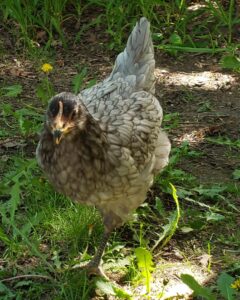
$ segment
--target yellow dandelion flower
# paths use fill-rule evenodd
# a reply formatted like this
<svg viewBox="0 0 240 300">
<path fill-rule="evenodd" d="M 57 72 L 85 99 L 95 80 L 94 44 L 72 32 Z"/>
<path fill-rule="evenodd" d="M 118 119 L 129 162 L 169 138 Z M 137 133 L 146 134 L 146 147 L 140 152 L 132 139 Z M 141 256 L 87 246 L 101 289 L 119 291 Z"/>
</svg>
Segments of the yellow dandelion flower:
<svg viewBox="0 0 240 300">
<path fill-rule="evenodd" d="M 232 288 L 238 290 L 240 290 L 240 278 L 238 278 L 238 279 L 234 281 L 231 285 Z"/>
<path fill-rule="evenodd" d="M 53 66 L 50 64 L 46 63 L 42 65 L 41 69 L 44 73 L 48 73 L 52 71 L 53 70 Z"/>
</svg>

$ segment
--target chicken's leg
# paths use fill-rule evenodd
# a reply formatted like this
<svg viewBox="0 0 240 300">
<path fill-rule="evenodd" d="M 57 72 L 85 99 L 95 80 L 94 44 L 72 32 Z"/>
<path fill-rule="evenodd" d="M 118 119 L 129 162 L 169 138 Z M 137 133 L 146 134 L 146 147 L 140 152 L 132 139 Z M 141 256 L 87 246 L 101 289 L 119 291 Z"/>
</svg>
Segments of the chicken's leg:
<svg viewBox="0 0 240 300">
<path fill-rule="evenodd" d="M 108 240 L 110 236 L 111 232 L 112 231 L 105 231 L 103 235 L 102 239 L 95 255 L 93 258 L 85 267 L 87 270 L 89 274 L 101 275 L 102 276 L 106 278 L 107 278 L 102 269 L 100 266 L 101 259 L 105 248 Z"/>
</svg>

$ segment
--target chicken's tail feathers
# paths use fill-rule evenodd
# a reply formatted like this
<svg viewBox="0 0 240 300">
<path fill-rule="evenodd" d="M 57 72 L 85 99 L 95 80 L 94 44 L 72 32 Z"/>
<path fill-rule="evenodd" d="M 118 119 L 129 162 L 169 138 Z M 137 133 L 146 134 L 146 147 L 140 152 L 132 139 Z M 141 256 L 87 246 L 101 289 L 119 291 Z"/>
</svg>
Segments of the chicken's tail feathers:
<svg viewBox="0 0 240 300">
<path fill-rule="evenodd" d="M 128 39 L 126 47 L 123 52 L 118 55 L 116 60 L 115 65 L 109 79 L 113 80 L 120 77 L 125 78 L 135 85 L 136 90 L 144 90 L 153 94 L 154 94 L 155 90 L 155 82 L 154 71 L 155 65 L 154 52 L 150 28 L 150 24 L 146 18 L 142 17 L 136 24 L 133 30 Z"/>
</svg>

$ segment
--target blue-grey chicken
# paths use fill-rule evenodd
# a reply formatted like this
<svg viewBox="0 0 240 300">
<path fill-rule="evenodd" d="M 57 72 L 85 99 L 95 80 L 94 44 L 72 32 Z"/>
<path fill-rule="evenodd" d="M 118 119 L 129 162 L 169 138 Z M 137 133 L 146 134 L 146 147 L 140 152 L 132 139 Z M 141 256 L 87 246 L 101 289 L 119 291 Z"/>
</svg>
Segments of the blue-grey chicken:
<svg viewBox="0 0 240 300">
<path fill-rule="evenodd" d="M 125 222 L 133 211 L 145 200 L 147 191 L 153 183 L 154 175 L 158 174 L 167 164 L 171 146 L 168 138 L 161 128 L 163 113 L 159 102 L 154 95 L 155 87 L 154 69 L 155 65 L 153 45 L 151 38 L 150 25 L 146 18 L 141 18 L 134 28 L 128 40 L 125 50 L 118 55 L 112 72 L 108 78 L 92 87 L 82 91 L 77 95 L 64 92 L 57 95 L 51 99 L 47 110 L 45 123 L 37 149 L 37 159 L 40 165 L 57 191 L 66 195 L 74 201 L 96 206 L 100 211 L 103 217 L 105 231 L 97 252 L 87 267 L 93 273 L 101 273 L 100 262 L 105 246 L 112 230 Z"/>
</svg>

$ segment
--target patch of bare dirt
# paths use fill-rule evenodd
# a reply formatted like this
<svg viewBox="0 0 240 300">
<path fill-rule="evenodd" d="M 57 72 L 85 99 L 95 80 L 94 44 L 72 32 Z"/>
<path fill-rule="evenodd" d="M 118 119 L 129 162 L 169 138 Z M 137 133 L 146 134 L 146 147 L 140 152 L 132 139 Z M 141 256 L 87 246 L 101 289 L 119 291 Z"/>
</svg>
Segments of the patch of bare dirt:
<svg viewBox="0 0 240 300">
<path fill-rule="evenodd" d="M 228 147 L 211 143 L 206 139 L 211 138 L 224 137 L 234 140 L 239 139 L 240 117 L 240 78 L 238 74 L 224 71 L 219 67 L 218 59 L 200 55 L 189 55 L 179 60 L 173 58 L 161 53 L 156 53 L 157 61 L 156 78 L 157 76 L 157 95 L 161 102 L 166 113 L 179 113 L 179 126 L 169 132 L 174 145 L 178 145 L 182 141 L 188 141 L 192 148 L 202 151 L 205 154 L 200 158 L 192 160 L 187 160 L 180 165 L 184 170 L 188 171 L 198 178 L 202 183 L 221 182 L 230 181 L 232 178 L 232 173 L 240 163 L 238 152 L 239 150 Z"/>
</svg>

